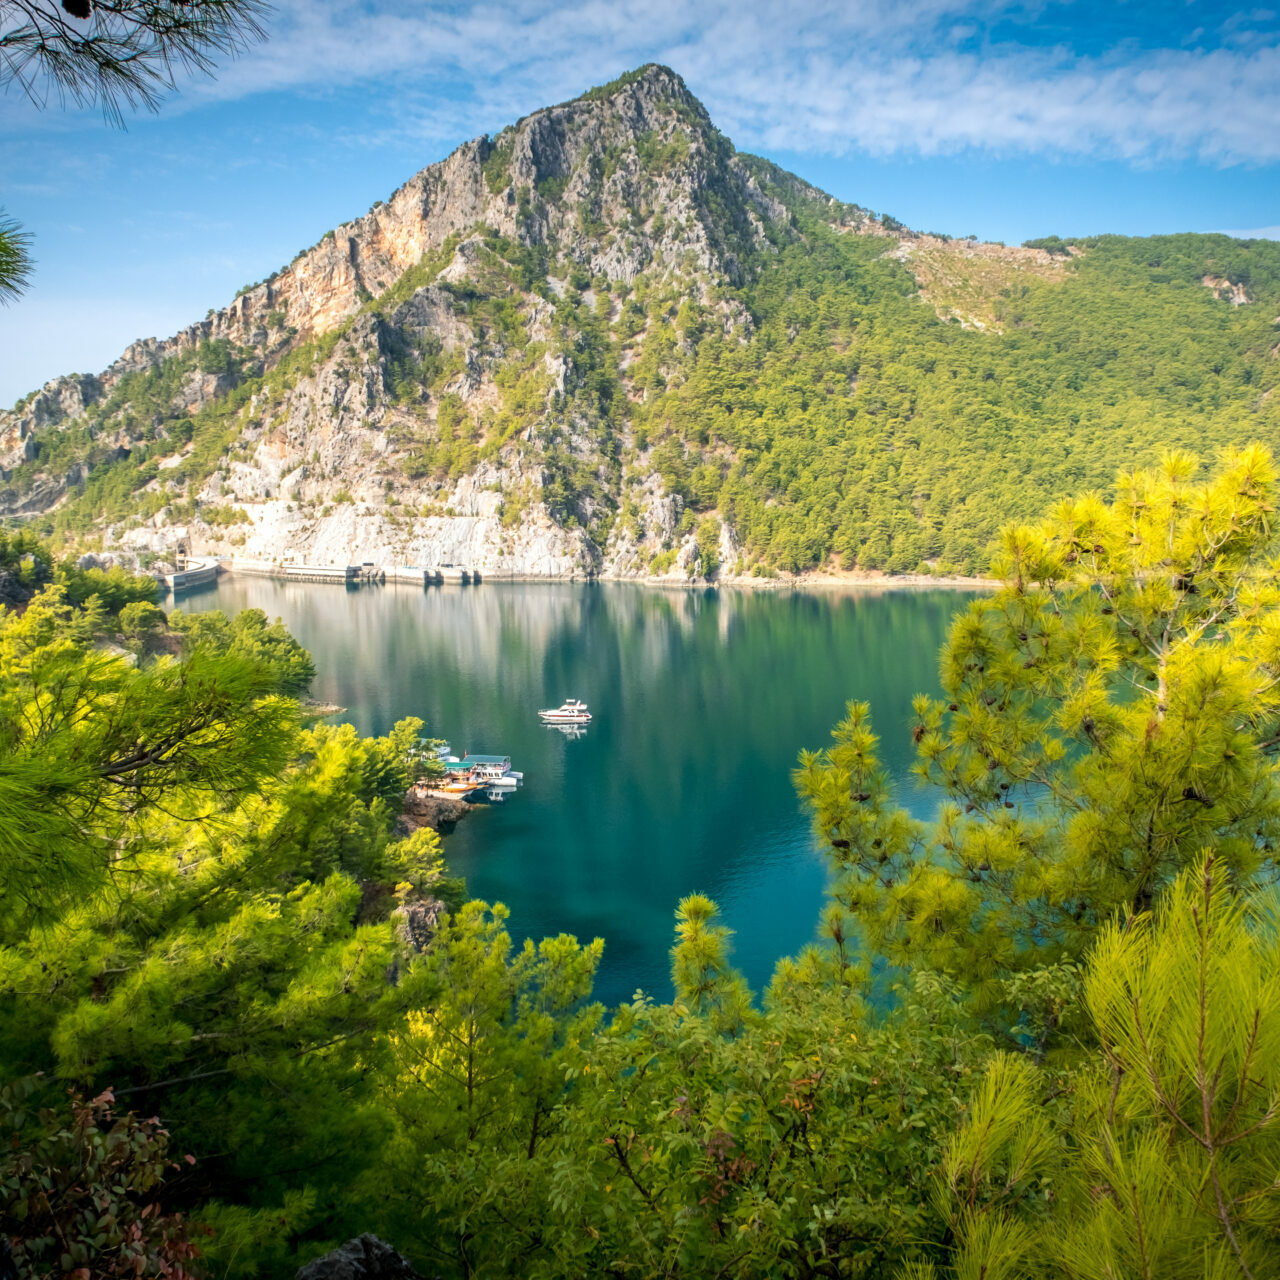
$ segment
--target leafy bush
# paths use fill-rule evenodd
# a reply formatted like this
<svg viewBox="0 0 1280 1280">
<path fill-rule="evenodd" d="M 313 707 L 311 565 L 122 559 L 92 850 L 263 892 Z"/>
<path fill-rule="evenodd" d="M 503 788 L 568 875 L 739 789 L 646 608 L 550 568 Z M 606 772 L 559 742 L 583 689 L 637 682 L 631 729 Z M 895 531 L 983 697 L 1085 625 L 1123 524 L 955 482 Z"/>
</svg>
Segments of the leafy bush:
<svg viewBox="0 0 1280 1280">
<path fill-rule="evenodd" d="M 17 1276 L 54 1280 L 69 1276 L 95 1280 L 161 1275 L 173 1280 L 190 1280 L 200 1272 L 193 1231 L 181 1214 L 165 1212 L 158 1199 L 167 1172 L 180 1167 L 168 1158 L 169 1135 L 157 1119 L 138 1119 L 133 1113 L 117 1114 L 111 1089 L 87 1101 L 72 1092 L 69 1106 L 31 1111 L 33 1101 L 49 1088 L 39 1077 L 28 1077 L 0 1087 L 0 1121 L 6 1131 L 0 1141 L 0 1213 Z"/>
<path fill-rule="evenodd" d="M 121 608 L 119 616 L 119 625 L 121 632 L 127 641 L 140 648 L 163 629 L 167 621 L 164 614 L 155 604 L 140 601 L 127 604 Z"/>
<path fill-rule="evenodd" d="M 236 372 L 238 368 L 233 344 L 227 339 L 203 340 L 197 349 L 196 356 L 196 365 L 201 373 L 218 375 Z"/>
<path fill-rule="evenodd" d="M 72 604 L 82 605 L 92 596 L 98 596 L 108 612 L 114 614 L 132 602 L 152 602 L 159 598 L 162 588 L 157 579 L 146 574 L 136 574 L 119 565 L 114 565 L 107 569 L 91 568 L 80 569 L 75 563 L 68 561 L 59 565 L 56 571 L 56 580 L 64 586 L 67 598 Z"/>
<path fill-rule="evenodd" d="M 481 168 L 490 191 L 495 194 L 503 190 L 509 183 L 508 167 L 514 144 L 514 133 L 503 132 L 492 145 Z"/>
<path fill-rule="evenodd" d="M 204 504 L 199 509 L 199 517 L 204 523 L 213 527 L 224 527 L 247 523 L 251 523 L 251 519 L 242 507 L 234 506 L 220 506 L 213 504 Z"/>
</svg>

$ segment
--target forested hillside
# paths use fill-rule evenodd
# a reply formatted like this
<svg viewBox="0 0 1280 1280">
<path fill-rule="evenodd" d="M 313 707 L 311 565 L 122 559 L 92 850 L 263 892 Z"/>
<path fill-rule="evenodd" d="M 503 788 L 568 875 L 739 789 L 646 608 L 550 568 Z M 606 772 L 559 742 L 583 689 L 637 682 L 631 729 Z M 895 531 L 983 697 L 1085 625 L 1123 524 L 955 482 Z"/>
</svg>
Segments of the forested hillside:
<svg viewBox="0 0 1280 1280">
<path fill-rule="evenodd" d="M 144 561 L 185 548 L 263 557 L 472 563 L 501 573 L 726 576 L 840 568 L 947 573 L 986 571 L 990 540 L 1005 518 L 1030 516 L 1059 496 L 1109 485 L 1118 467 L 1153 464 L 1166 446 L 1191 446 L 1204 456 L 1251 439 L 1280 446 L 1280 244 L 1208 235 L 1039 241 L 1018 249 L 913 233 L 890 218 L 832 200 L 766 161 L 736 153 L 674 73 L 650 66 L 465 147 L 172 341 L 137 343 L 105 374 L 58 379 L 0 418 L 6 465 L 0 510 L 64 546 L 119 549 Z"/>
<path fill-rule="evenodd" d="M 1032 516 L 1055 496 L 1109 486 L 1117 467 L 1153 462 L 1164 447 L 1226 445 L 1257 437 L 1273 442 L 1280 427 L 1280 403 L 1270 393 L 1279 379 L 1280 245 L 1204 236 L 1085 240 L 1060 277 L 1046 279 L 1013 257 L 989 303 L 995 322 L 986 332 L 943 321 L 919 297 L 910 266 L 887 257 L 878 237 L 841 234 L 812 217 L 800 221 L 804 234 L 768 260 L 747 299 L 758 328 L 748 345 L 701 342 L 632 415 L 639 438 L 660 445 L 653 455 L 667 484 L 697 509 L 717 509 L 764 562 L 795 570 L 822 564 L 834 553 L 844 566 L 912 571 L 926 560 L 943 572 L 984 570 L 989 540 L 1006 518 Z M 1233 309 L 1200 283 L 1205 273 L 1250 283 L 1261 303 Z M 935 248 L 961 282 L 974 261 L 953 245 Z"/>
</svg>

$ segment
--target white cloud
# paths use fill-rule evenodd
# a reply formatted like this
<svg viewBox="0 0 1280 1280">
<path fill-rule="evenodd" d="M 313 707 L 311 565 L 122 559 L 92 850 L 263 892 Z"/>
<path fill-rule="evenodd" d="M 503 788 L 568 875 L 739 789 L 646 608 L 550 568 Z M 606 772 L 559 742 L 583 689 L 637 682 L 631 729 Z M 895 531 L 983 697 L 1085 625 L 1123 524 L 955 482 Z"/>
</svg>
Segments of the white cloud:
<svg viewBox="0 0 1280 1280">
<path fill-rule="evenodd" d="M 976 147 L 999 153 L 1111 156 L 1133 160 L 1185 157 L 1224 163 L 1280 161 L 1280 47 L 1266 11 L 1224 15 L 1217 33 L 1170 31 L 1168 48 L 1141 48 L 1132 40 L 1087 57 L 1068 48 L 1036 45 L 1036 21 L 1051 11 L 1061 29 L 1072 5 L 944 0 L 817 0 L 804 6 L 772 0 L 620 0 L 574 0 L 555 8 L 539 0 L 393 11 L 351 0 L 284 8 L 268 42 L 222 70 L 217 80 L 187 87 L 187 104 L 272 89 L 306 91 L 392 81 L 404 98 L 403 130 L 441 140 L 496 127 L 513 116 L 582 91 L 595 69 L 621 71 L 652 59 L 666 62 L 681 73 L 739 145 L 837 155 L 849 152 L 938 154 Z M 983 26 L 1002 16 L 1008 19 L 997 41 Z"/>
<path fill-rule="evenodd" d="M 1241 239 L 1271 239 L 1280 240 L 1280 224 L 1247 229 L 1224 229 L 1218 233 Z"/>
</svg>

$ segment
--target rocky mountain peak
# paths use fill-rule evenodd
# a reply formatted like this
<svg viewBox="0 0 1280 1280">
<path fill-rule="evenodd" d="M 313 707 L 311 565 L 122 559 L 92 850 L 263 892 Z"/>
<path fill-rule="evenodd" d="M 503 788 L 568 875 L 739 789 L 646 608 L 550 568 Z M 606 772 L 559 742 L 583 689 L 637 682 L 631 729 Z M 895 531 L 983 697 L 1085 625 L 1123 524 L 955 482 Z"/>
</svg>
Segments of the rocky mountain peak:
<svg viewBox="0 0 1280 1280">
<path fill-rule="evenodd" d="M 31 457 L 33 430 L 74 419 L 89 405 L 107 397 L 125 375 L 157 368 L 170 358 L 220 340 L 259 351 L 268 365 L 285 347 L 333 331 L 432 253 L 481 226 L 581 266 L 592 275 L 629 282 L 642 271 L 679 271 L 739 283 L 743 255 L 763 242 L 764 223 L 786 216 L 782 204 L 764 195 L 753 173 L 738 163 L 731 145 L 713 127 L 705 109 L 673 70 L 651 63 L 568 102 L 534 112 L 493 136 L 470 139 L 442 161 L 429 165 L 368 212 L 339 226 L 284 267 L 167 340 L 141 339 L 97 378 L 56 378 L 0 421 L 0 466 L 11 467 Z"/>
<path fill-rule="evenodd" d="M 168 339 L 135 341 L 103 374 L 54 380 L 0 419 L 0 466 L 13 470 L 0 490 L 0 515 L 45 517 L 129 555 L 163 555 L 178 546 L 257 559 L 473 564 L 484 571 L 542 575 L 640 571 L 652 563 L 685 574 L 739 559 L 731 525 L 711 516 L 690 524 L 686 490 L 704 493 L 729 464 L 725 456 L 687 464 L 640 425 L 644 406 L 688 380 L 703 347 L 738 353 L 756 331 L 747 293 L 815 218 L 842 231 L 885 229 L 767 162 L 738 154 L 677 74 L 654 63 L 459 147 L 218 310 Z"/>
</svg>

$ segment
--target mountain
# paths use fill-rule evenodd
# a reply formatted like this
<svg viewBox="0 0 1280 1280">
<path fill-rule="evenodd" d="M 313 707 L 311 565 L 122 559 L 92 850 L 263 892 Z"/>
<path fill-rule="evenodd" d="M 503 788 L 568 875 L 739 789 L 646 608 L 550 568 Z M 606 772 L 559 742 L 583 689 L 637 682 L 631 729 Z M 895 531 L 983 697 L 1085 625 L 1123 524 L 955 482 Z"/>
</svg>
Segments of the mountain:
<svg viewBox="0 0 1280 1280">
<path fill-rule="evenodd" d="M 1200 235 L 1041 241 L 1017 248 L 912 232 L 890 217 L 837 201 L 767 161 L 737 152 L 673 71 L 653 65 L 461 147 L 224 307 L 166 341 L 137 341 L 103 374 L 57 378 L 0 416 L 0 515 L 26 522 L 64 544 L 165 558 L 178 548 L 286 561 L 473 564 L 492 573 L 720 576 L 838 570 L 981 572 L 990 538 L 1006 518 L 1035 515 L 1055 496 L 1110 484 L 1118 468 L 1150 463 L 1168 446 L 1204 453 L 1252 438 L 1279 447 L 1280 244 Z"/>
</svg>

